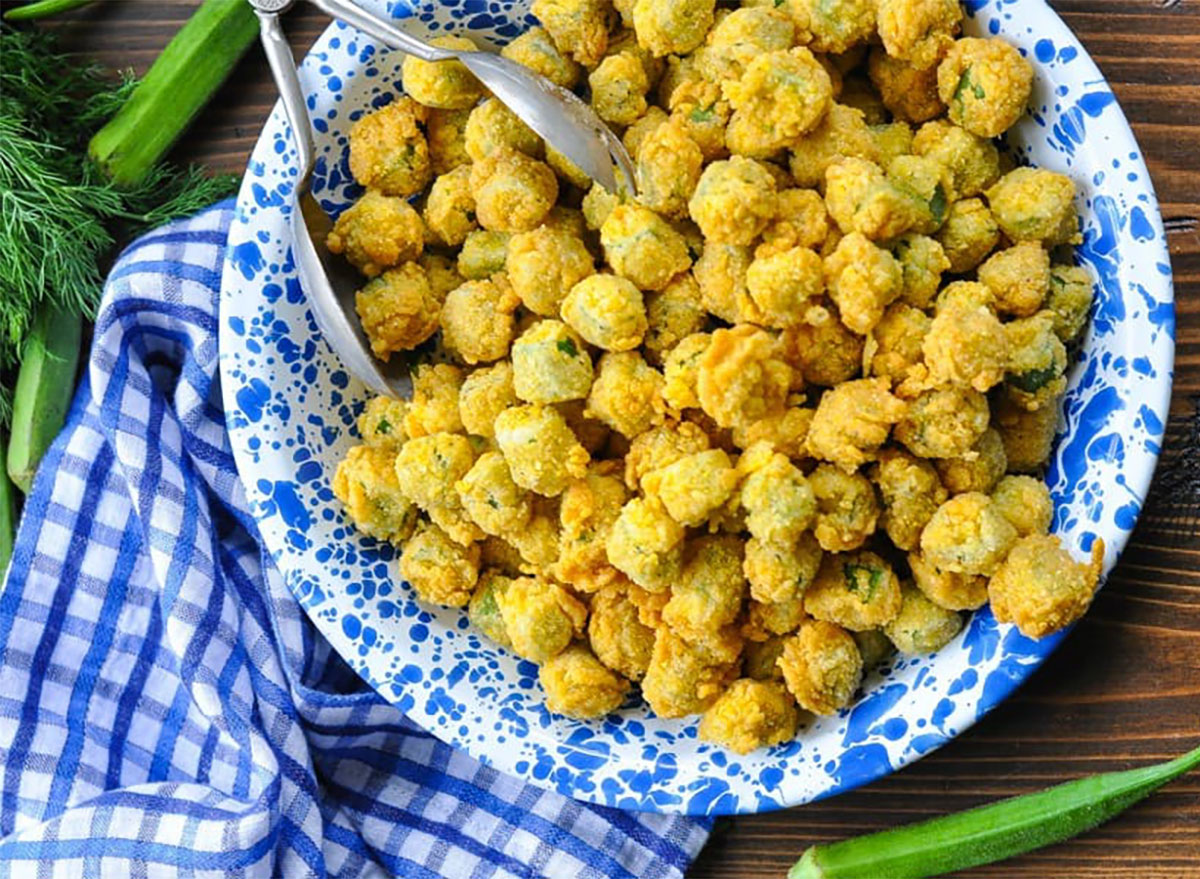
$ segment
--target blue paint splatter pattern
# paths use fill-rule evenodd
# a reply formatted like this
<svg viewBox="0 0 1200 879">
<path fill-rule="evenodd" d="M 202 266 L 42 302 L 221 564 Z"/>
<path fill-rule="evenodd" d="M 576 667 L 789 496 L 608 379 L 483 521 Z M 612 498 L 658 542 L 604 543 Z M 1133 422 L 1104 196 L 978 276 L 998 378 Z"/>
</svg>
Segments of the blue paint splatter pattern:
<svg viewBox="0 0 1200 879">
<path fill-rule="evenodd" d="M 297 173 L 288 125 L 277 108 L 266 125 L 249 165 L 233 225 L 223 285 L 220 342 L 225 407 L 239 469 L 265 542 L 289 586 L 342 655 L 385 696 L 434 733 L 498 769 L 576 797 L 627 808 L 705 814 L 763 811 L 826 797 L 877 778 L 945 743 L 1006 697 L 1061 642 L 1062 634 L 1035 643 L 995 621 L 988 609 L 976 614 L 959 638 L 935 655 L 901 658 L 871 674 L 860 702 L 838 716 L 819 719 L 790 743 L 739 758 L 697 740 L 695 721 L 657 719 L 642 705 L 594 723 L 552 717 L 542 705 L 534 665 L 515 658 L 473 631 L 460 611 L 420 606 L 395 574 L 395 551 L 362 538 L 349 527 L 329 487 L 334 466 L 354 440 L 352 426 L 366 396 L 323 344 L 296 278 L 289 242 L 290 201 Z M 1032 112 L 1008 137 L 1015 157 L 1067 173 L 1077 180 L 1085 240 L 1075 257 L 1096 276 L 1096 309 L 1080 361 L 1074 365 L 1049 480 L 1056 507 L 1054 528 L 1081 556 L 1098 536 L 1105 540 L 1110 569 L 1136 521 L 1161 444 L 1172 373 L 1173 315 L 1170 269 L 1154 193 L 1132 133 L 1103 78 L 1063 23 L 1039 0 L 970 0 L 965 32 L 1004 35 L 1037 63 Z M 318 40 L 301 68 L 319 144 L 314 189 L 326 210 L 338 213 L 358 195 L 347 166 L 347 131 L 355 119 L 399 95 L 400 55 L 382 50 L 353 30 L 336 23 Z M 450 1 L 411 8 L 403 2 L 372 0 L 367 4 L 396 17 L 414 15 L 430 30 L 465 29 L 486 40 L 503 43 L 530 23 L 525 4 Z"/>
</svg>

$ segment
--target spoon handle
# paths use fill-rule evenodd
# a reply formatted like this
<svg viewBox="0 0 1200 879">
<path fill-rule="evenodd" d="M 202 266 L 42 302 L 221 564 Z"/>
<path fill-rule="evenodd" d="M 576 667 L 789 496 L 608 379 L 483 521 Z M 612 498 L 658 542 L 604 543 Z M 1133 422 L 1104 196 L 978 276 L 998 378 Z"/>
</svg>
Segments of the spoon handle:
<svg viewBox="0 0 1200 879">
<path fill-rule="evenodd" d="M 291 49 L 282 30 L 277 13 L 256 8 L 256 14 L 260 21 L 260 36 L 266 57 L 281 97 L 285 112 L 293 132 L 302 178 L 311 170 L 315 152 L 310 119 L 306 105 L 303 91 Z"/>
<path fill-rule="evenodd" d="M 349 0 L 309 0 L 313 5 L 333 18 L 338 19 L 392 48 L 397 49 L 426 61 L 440 61 L 453 57 L 451 53 L 433 46 L 377 17 L 365 11 Z"/>
</svg>

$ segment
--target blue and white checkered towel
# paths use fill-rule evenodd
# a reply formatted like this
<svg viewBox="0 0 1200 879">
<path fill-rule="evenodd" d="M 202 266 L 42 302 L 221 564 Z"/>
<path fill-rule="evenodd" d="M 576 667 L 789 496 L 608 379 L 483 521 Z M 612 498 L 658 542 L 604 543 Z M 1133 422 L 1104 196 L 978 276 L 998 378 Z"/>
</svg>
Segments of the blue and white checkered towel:
<svg viewBox="0 0 1200 879">
<path fill-rule="evenodd" d="M 413 726 L 355 676 L 314 629 L 259 546 L 226 437 L 217 374 L 218 291 L 230 204 L 145 236 L 124 253 L 109 278 L 86 377 L 64 431 L 45 458 L 28 501 L 0 606 L 0 873 L 16 877 L 401 876 L 407 879 L 507 877 L 679 877 L 706 839 L 709 822 L 589 806 L 500 775 Z"/>
</svg>

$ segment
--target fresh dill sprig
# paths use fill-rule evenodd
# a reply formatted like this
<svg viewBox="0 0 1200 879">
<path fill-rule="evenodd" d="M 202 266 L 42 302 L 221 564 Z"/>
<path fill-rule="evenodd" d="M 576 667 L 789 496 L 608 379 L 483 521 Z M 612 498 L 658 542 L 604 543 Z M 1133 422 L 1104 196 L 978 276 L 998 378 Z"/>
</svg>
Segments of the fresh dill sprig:
<svg viewBox="0 0 1200 879">
<path fill-rule="evenodd" d="M 132 187 L 118 188 L 87 160 L 87 139 L 122 106 L 136 84 L 130 74 L 117 81 L 105 79 L 102 69 L 59 51 L 48 34 L 5 26 L 0 29 L 0 422 L 7 423 L 12 380 L 24 339 L 40 307 L 58 307 L 91 317 L 98 302 L 105 268 L 118 242 L 147 228 L 196 211 L 232 192 L 236 182 L 232 176 L 210 177 L 197 168 L 158 167 Z"/>
</svg>

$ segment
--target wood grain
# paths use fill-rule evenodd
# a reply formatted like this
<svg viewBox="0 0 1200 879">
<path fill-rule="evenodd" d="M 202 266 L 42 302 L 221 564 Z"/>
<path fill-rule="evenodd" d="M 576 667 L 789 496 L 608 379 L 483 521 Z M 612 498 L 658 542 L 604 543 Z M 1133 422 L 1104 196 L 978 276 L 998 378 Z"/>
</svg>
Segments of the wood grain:
<svg viewBox="0 0 1200 879">
<path fill-rule="evenodd" d="M 1195 0 L 1065 0 L 1053 4 L 1082 40 L 1108 78 L 1139 139 L 1158 192 L 1169 235 L 1176 284 L 1178 340 L 1175 389 L 1163 463 L 1144 514 L 1122 560 L 1085 621 L 1022 690 L 981 723 L 938 752 L 880 782 L 833 800 L 779 813 L 722 820 L 690 876 L 694 879 L 748 879 L 780 876 L 805 847 L 1031 791 L 1087 773 L 1133 767 L 1174 755 L 1200 742 L 1200 457 L 1180 454 L 1187 438 L 1200 439 L 1200 98 L 1200 3 Z M 1160 879 L 1200 876 L 1200 776 L 1193 773 L 1086 837 L 1006 863 L 970 871 L 966 876 L 1041 879 L 1048 876 Z M 88 7 L 53 25 L 69 46 L 111 65 L 143 71 L 195 4 L 195 0 L 112 0 Z M 260 54 L 253 50 L 175 154 L 179 160 L 203 162 L 216 170 L 240 172 L 276 93 Z M 326 25 L 320 15 L 301 5 L 286 18 L 286 27 L 300 55 Z"/>
</svg>

